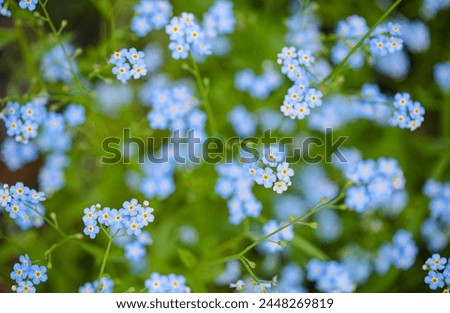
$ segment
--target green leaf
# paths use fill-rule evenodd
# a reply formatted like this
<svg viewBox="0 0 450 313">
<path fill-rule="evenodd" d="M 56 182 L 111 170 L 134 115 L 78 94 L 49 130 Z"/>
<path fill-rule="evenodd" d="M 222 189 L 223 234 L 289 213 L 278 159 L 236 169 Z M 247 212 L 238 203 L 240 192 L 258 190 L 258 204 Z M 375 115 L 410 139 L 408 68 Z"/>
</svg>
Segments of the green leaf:
<svg viewBox="0 0 450 313">
<path fill-rule="evenodd" d="M 180 258 L 183 263 L 186 267 L 186 268 L 191 269 L 198 264 L 197 258 L 189 251 L 185 249 L 181 248 L 180 247 L 177 251 Z"/>
<path fill-rule="evenodd" d="M 15 32 L 11 29 L 6 29 L 2 28 L 1 30 L 0 28 L 0 49 L 2 48 L 14 40 L 15 36 Z"/>
<path fill-rule="evenodd" d="M 297 236 L 296 235 L 292 241 L 291 241 L 293 246 L 295 247 L 306 254 L 311 257 L 317 258 L 320 260 L 326 260 L 330 258 L 318 247 L 309 241 L 303 238 Z"/>
<path fill-rule="evenodd" d="M 104 17 L 108 18 L 111 13 L 111 6 L 108 0 L 90 0 L 91 4 L 96 7 L 96 8 Z"/>
</svg>

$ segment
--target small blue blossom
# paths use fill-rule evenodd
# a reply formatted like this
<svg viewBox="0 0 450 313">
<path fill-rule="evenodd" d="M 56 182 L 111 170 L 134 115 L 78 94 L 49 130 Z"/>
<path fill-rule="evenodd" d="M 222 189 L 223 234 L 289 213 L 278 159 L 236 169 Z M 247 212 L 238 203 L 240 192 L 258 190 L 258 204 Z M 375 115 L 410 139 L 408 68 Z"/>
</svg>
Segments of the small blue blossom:
<svg viewBox="0 0 450 313">
<path fill-rule="evenodd" d="M 145 36 L 153 30 L 157 30 L 161 29 L 169 23 L 169 20 L 172 15 L 172 6 L 169 1 L 147 0 L 141 0 L 138 5 L 135 6 L 135 15 L 132 20 L 131 28 L 134 33 L 141 37 Z"/>
<path fill-rule="evenodd" d="M 166 275 L 162 275 L 158 273 L 152 273 L 149 278 L 145 282 L 145 286 L 148 292 L 153 293 L 190 293 L 190 288 L 186 286 L 186 280 L 184 276 L 172 274 Z"/>
<path fill-rule="evenodd" d="M 190 51 L 199 57 L 205 56 L 211 53 L 209 45 L 206 40 L 206 36 L 203 29 L 198 25 L 194 15 L 190 13 L 183 12 L 180 17 L 173 17 L 170 22 L 170 24 L 165 27 L 166 32 L 169 36 L 170 40 L 169 48 L 172 52 L 172 57 L 175 59 L 186 59 L 189 55 Z"/>
<path fill-rule="evenodd" d="M 13 285 L 13 290 L 19 293 L 32 293 L 36 292 L 35 285 L 39 285 L 41 282 L 45 282 L 48 278 L 47 273 L 47 269 L 45 266 L 33 265 L 28 256 L 26 254 L 19 257 L 20 262 L 13 265 L 13 270 L 10 274 L 10 278 L 15 281 L 17 285 Z"/>
<path fill-rule="evenodd" d="M 110 278 L 103 277 L 100 281 L 100 285 L 98 280 L 96 280 L 92 283 L 88 282 L 86 283 L 78 289 L 79 294 L 80 293 L 97 293 L 95 292 L 104 293 L 112 293 L 113 291 L 114 285 L 114 281 Z"/>
<path fill-rule="evenodd" d="M 48 277 L 46 273 L 47 272 L 47 268 L 44 266 L 33 265 L 29 271 L 28 276 L 31 280 L 32 279 L 33 284 L 36 285 L 42 282 L 43 282 L 47 281 Z"/>
<path fill-rule="evenodd" d="M 78 126 L 84 123 L 85 119 L 85 110 L 83 106 L 75 104 L 70 104 L 66 109 L 64 112 L 65 122 L 66 120 L 67 124 L 73 127 Z"/>
<path fill-rule="evenodd" d="M 448 93 L 450 90 L 450 62 L 445 62 L 443 63 L 439 63 L 435 65 L 434 70 L 434 79 L 435 81 L 439 86 L 443 93 Z"/>
<path fill-rule="evenodd" d="M 429 286 L 431 290 L 435 290 L 438 288 L 443 288 L 445 284 L 444 281 L 444 277 L 442 273 L 440 273 L 433 271 L 429 271 L 427 276 L 425 277 L 424 282 L 429 285 Z"/>
<path fill-rule="evenodd" d="M 445 257 L 441 257 L 438 253 L 434 254 L 428 260 L 427 258 L 426 265 L 428 265 L 432 271 L 439 271 L 444 269 L 447 262 L 447 260 Z"/>
<path fill-rule="evenodd" d="M 35 293 L 36 291 L 36 289 L 31 281 L 20 281 L 17 286 L 16 291 L 18 293 Z"/>
<path fill-rule="evenodd" d="M 109 62 L 114 65 L 112 72 L 117 78 L 120 81 L 124 84 L 128 82 L 132 77 L 137 80 L 143 76 L 147 76 L 147 69 L 146 65 L 144 61 L 145 57 L 145 53 L 143 51 L 139 51 L 135 48 L 130 48 L 129 50 L 123 49 L 114 52 L 111 56 Z"/>
<path fill-rule="evenodd" d="M 40 66 L 44 76 L 44 80 L 51 82 L 63 82 L 68 84 L 72 82 L 73 78 L 73 75 L 79 75 L 79 69 L 77 64 L 73 56 L 75 54 L 75 50 L 73 46 L 68 43 L 64 43 L 64 47 L 58 45 L 54 47 L 42 57 Z"/>
<path fill-rule="evenodd" d="M 44 192 L 39 192 L 26 186 L 23 183 L 19 182 L 12 186 L 10 186 L 5 184 L 2 188 L 0 186 L 0 213 L 3 208 L 8 213 L 11 218 L 15 220 L 16 224 L 22 229 L 28 229 L 32 227 L 41 227 L 44 223 L 41 214 L 45 214 L 45 210 L 41 203 L 46 200 Z"/>
<path fill-rule="evenodd" d="M 20 8 L 24 9 L 28 9 L 30 11 L 34 11 L 38 2 L 38 0 L 20 0 L 19 4 Z"/>
</svg>

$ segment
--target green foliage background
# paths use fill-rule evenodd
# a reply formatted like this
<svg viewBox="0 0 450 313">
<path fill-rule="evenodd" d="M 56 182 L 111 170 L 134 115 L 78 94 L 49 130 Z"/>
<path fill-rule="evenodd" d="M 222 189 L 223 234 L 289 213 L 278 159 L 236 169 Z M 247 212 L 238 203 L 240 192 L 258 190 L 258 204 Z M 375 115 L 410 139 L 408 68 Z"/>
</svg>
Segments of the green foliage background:
<svg viewBox="0 0 450 313">
<path fill-rule="evenodd" d="M 406 177 L 409 202 L 403 213 L 394 220 L 385 220 L 380 232 L 373 232 L 361 216 L 353 212 L 340 212 L 344 225 L 344 235 L 335 243 L 327 245 L 319 242 L 309 227 L 297 227 L 293 258 L 304 266 L 311 257 L 335 259 L 346 244 L 353 242 L 373 251 L 390 239 L 397 229 L 403 228 L 412 232 L 420 249 L 415 266 L 405 273 L 392 268 L 384 278 L 373 273 L 368 283 L 356 289 L 360 292 L 424 292 L 428 289 L 423 282 L 424 273 L 420 267 L 429 255 L 419 234 L 420 224 L 428 215 L 428 201 L 421 193 L 422 184 L 430 177 L 450 181 L 449 161 L 450 157 L 450 100 L 441 93 L 433 80 L 433 64 L 450 59 L 448 34 L 450 11 L 444 11 L 428 23 L 432 44 L 427 52 L 417 55 L 410 55 L 412 67 L 409 76 L 401 82 L 384 77 L 367 67 L 357 71 L 344 70 L 342 85 L 330 84 L 326 89 L 341 88 L 346 92 L 358 91 L 364 83 L 373 82 L 379 84 L 384 92 L 393 94 L 398 91 L 408 92 L 426 108 L 425 122 L 421 128 L 414 132 L 391 128 L 379 128 L 371 123 L 363 121 L 351 124 L 336 135 L 349 135 L 348 145 L 362 150 L 364 158 L 396 157 Z M 103 154 L 101 142 L 109 136 L 121 136 L 123 127 L 131 128 L 134 136 L 163 136 L 169 133 L 150 131 L 145 117 L 148 109 L 139 104 L 136 94 L 133 102 L 124 108 L 116 119 L 101 114 L 93 94 L 84 95 L 74 94 L 71 86 L 44 84 L 38 65 L 41 56 L 55 43 L 45 23 L 27 11 L 13 8 L 13 19 L 0 18 L 0 97 L 18 100 L 30 99 L 44 88 L 52 95 L 63 95 L 60 105 L 72 102 L 83 104 L 87 110 L 87 122 L 79 128 L 70 156 L 72 164 L 66 172 L 67 186 L 44 202 L 47 212 L 55 212 L 61 229 L 69 234 L 82 233 L 82 209 L 96 203 L 117 208 L 132 197 L 143 200 L 143 195 L 128 191 L 124 181 L 124 171 L 138 164 L 105 165 L 98 162 Z M 177 172 L 175 178 L 177 191 L 166 200 L 151 200 L 156 220 L 148 228 L 155 242 L 149 249 L 149 267 L 145 274 L 136 276 L 131 273 L 120 248 L 113 248 L 106 271 L 116 282 L 115 291 L 121 292 L 133 287 L 137 290 L 143 289 L 143 282 L 151 272 L 183 274 L 194 292 L 231 290 L 214 286 L 213 280 L 223 269 L 223 264 L 212 264 L 217 260 L 240 251 L 252 241 L 241 236 L 246 229 L 251 232 L 260 221 L 249 221 L 239 226 L 229 225 L 226 203 L 215 194 L 213 189 L 217 176 L 213 165 L 204 164 L 191 171 Z M 238 29 L 231 35 L 232 53 L 224 58 L 210 57 L 200 67 L 201 74 L 211 81 L 210 101 L 222 136 L 229 137 L 234 134 L 225 117 L 234 105 L 244 103 L 251 112 L 266 107 L 278 110 L 284 94 L 289 87 L 288 81 L 266 101 L 257 100 L 234 89 L 234 73 L 245 68 L 251 68 L 260 74 L 262 60 L 276 60 L 276 55 L 285 44 L 285 22 L 289 14 L 287 0 L 248 0 L 234 2 Z M 165 49 L 165 62 L 162 70 L 174 79 L 191 76 L 181 67 L 182 61 L 174 61 L 167 52 L 168 38 L 163 31 L 155 31 L 140 39 L 129 30 L 135 0 L 50 1 L 47 8 L 57 27 L 63 19 L 69 22 L 61 34 L 81 50 L 77 59 L 82 73 L 93 73 L 90 80 L 96 82 L 99 74 L 112 78 L 107 61 L 112 51 L 125 47 L 144 48 L 147 43 L 158 41 Z M 39 286 L 37 291 L 54 292 L 74 292 L 87 281 L 96 280 L 106 243 L 101 234 L 95 241 L 85 238 L 79 241 L 70 241 L 52 253 L 48 282 Z M 28 253 L 32 260 L 42 259 L 48 247 L 62 239 L 48 226 L 23 232 L 18 230 L 7 216 L 0 216 L 0 290 L 8 292 L 12 283 L 8 275 L 18 255 Z M 372 1 L 340 0 L 319 0 L 317 13 L 321 17 L 324 33 L 332 33 L 337 21 L 353 14 L 363 16 L 371 26 L 384 12 Z M 42 159 L 15 173 L 10 173 L 0 164 L 0 181 L 11 183 L 21 181 L 36 187 L 36 174 Z M 200 17 L 214 1 L 210 0 L 173 0 L 174 15 L 188 10 Z M 183 246 L 179 240 L 179 226 L 192 224 L 199 231 L 199 243 L 193 247 Z M 401 3 L 392 17 L 403 15 L 410 19 L 417 19 L 421 1 L 408 0 Z M 270 218 L 272 191 L 257 189 L 255 194 L 264 204 L 263 218 Z M 253 251 L 249 257 L 259 265 L 254 272 L 264 278 L 272 278 L 261 270 L 261 258 Z M 308 130 L 304 122 L 298 122 L 297 132 L 324 136 Z M 345 182 L 333 171 L 330 176 L 343 186 Z M 132 82 L 135 92 L 141 84 Z M 441 254 L 450 257 L 449 248 Z M 303 175 L 298 167 L 295 175 Z"/>
</svg>

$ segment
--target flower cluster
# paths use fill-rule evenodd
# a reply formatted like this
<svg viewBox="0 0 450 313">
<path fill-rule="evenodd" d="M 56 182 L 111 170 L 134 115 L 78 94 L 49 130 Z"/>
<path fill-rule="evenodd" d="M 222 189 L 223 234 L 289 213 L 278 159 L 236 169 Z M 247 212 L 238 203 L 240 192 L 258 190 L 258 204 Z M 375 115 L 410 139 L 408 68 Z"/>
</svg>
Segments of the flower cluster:
<svg viewBox="0 0 450 313">
<path fill-rule="evenodd" d="M 17 285 L 14 285 L 12 288 L 14 292 L 21 293 L 35 293 L 36 291 L 35 286 L 43 282 L 47 281 L 48 277 L 46 273 L 47 269 L 45 266 L 33 265 L 29 258 L 27 254 L 26 254 L 19 257 L 20 262 L 13 265 L 13 270 L 10 274 L 10 278 L 15 281 Z"/>
<path fill-rule="evenodd" d="M 377 160 L 361 160 L 353 164 L 353 166 L 349 165 L 345 172 L 346 178 L 352 181 L 353 185 L 348 188 L 345 200 L 345 205 L 359 213 L 369 210 L 373 210 L 387 205 L 390 199 L 395 193 L 404 189 L 405 181 L 403 173 L 395 159 L 385 158 L 381 158 Z"/>
<path fill-rule="evenodd" d="M 47 99 L 44 97 L 41 98 L 36 98 L 22 106 L 14 102 L 8 102 L 0 117 L 5 123 L 8 135 L 16 139 L 16 143 L 9 140 L 5 140 L 1 147 L 2 157 L 3 160 L 10 170 L 18 170 L 25 164 L 35 160 L 41 152 L 49 156 L 45 157 L 44 165 L 39 172 L 39 184 L 41 189 L 46 192 L 52 192 L 61 189 L 65 183 L 63 169 L 68 166 L 69 161 L 65 154 L 71 147 L 72 141 L 72 137 L 69 131 L 69 127 L 75 127 L 83 123 L 85 119 L 85 108 L 76 104 L 69 104 L 63 113 L 51 112 L 47 109 Z M 19 125 L 23 132 L 17 132 Z"/>
<path fill-rule="evenodd" d="M 316 283 L 316 287 L 319 291 L 324 292 L 353 292 L 356 286 L 354 282 L 352 281 L 350 272 L 347 267 L 340 263 L 335 261 L 331 261 L 327 262 L 323 261 L 320 261 L 316 259 L 313 259 L 306 265 L 307 277 L 308 280 Z"/>
<path fill-rule="evenodd" d="M 141 168 L 143 175 L 139 176 L 136 172 L 128 172 L 127 179 L 127 183 L 131 190 L 138 190 L 146 197 L 150 199 L 154 198 L 165 199 L 175 191 L 175 185 L 173 177 L 175 169 L 175 160 L 167 158 L 167 162 L 145 162 L 141 164 Z M 160 149 L 160 157 L 163 157 L 169 153 L 166 145 Z"/>
<path fill-rule="evenodd" d="M 234 31 L 236 22 L 233 12 L 233 2 L 226 0 L 217 0 L 208 10 L 203 17 L 203 27 L 205 34 L 209 40 L 214 40 L 214 39 L 224 35 L 230 34 Z"/>
<path fill-rule="evenodd" d="M 373 56 L 384 56 L 390 53 L 394 53 L 401 50 L 403 47 L 403 41 L 400 37 L 401 33 L 400 29 L 401 29 L 400 25 L 395 23 L 389 23 L 386 25 L 379 25 L 372 34 L 373 38 L 370 39 L 369 45 L 370 51 Z"/>
<path fill-rule="evenodd" d="M 114 286 L 114 282 L 113 280 L 109 278 L 103 277 L 100 281 L 100 285 L 98 280 L 96 280 L 92 283 L 88 282 L 83 285 L 78 290 L 79 293 L 112 293 L 113 291 Z"/>
<path fill-rule="evenodd" d="M 154 271 L 145 282 L 145 287 L 149 293 L 190 293 L 190 288 L 186 284 L 186 280 L 184 276 L 180 275 L 172 274 L 166 275 L 162 275 Z"/>
<path fill-rule="evenodd" d="M 278 64 L 282 65 L 282 73 L 286 75 L 290 80 L 294 82 L 293 86 L 289 89 L 280 108 L 284 115 L 294 119 L 303 119 L 311 113 L 311 109 L 318 107 L 322 104 L 322 92 L 310 87 L 310 79 L 314 79 L 309 72 L 315 59 L 310 53 L 304 50 L 297 51 L 297 49 L 293 47 L 284 47 L 278 55 Z"/>
<path fill-rule="evenodd" d="M 328 127 L 336 129 L 344 126 L 348 123 L 361 119 L 373 121 L 380 125 L 384 126 L 388 125 L 403 128 L 407 128 L 412 131 L 420 127 L 424 119 L 425 110 L 419 103 L 410 99 L 410 95 L 406 93 L 397 93 L 394 97 L 390 97 L 382 93 L 377 85 L 373 84 L 364 84 L 361 89 L 360 95 L 346 96 L 337 94 L 328 97 L 321 107 L 313 112 L 308 120 L 308 124 L 311 129 L 324 130 Z"/>
<path fill-rule="evenodd" d="M 5 184 L 0 190 L 0 209 L 5 210 L 21 229 L 28 229 L 32 227 L 41 227 L 44 222 L 42 217 L 45 213 L 45 209 L 40 203 L 46 200 L 44 192 L 40 192 L 25 186 L 23 183 L 19 182 L 12 186 Z"/>
<path fill-rule="evenodd" d="M 73 75 L 78 75 L 79 70 L 77 64 L 74 59 L 74 55 L 75 51 L 74 47 L 70 43 L 65 43 L 64 46 L 58 45 L 54 47 L 42 57 L 40 66 L 43 73 L 44 79 L 50 82 L 58 82 L 71 83 L 73 79 Z"/>
<path fill-rule="evenodd" d="M 27 144 L 23 144 L 18 142 L 11 138 L 6 138 L 2 144 L 0 148 L 0 152 L 1 158 L 10 171 L 16 171 L 23 167 L 26 164 L 36 160 L 39 157 L 38 148 L 34 142 L 30 142 Z"/>
<path fill-rule="evenodd" d="M 151 0 L 141 0 L 138 5 L 134 7 L 135 15 L 132 20 L 131 28 L 134 33 L 139 36 L 143 37 L 153 30 L 157 30 L 161 29 L 167 25 L 172 14 L 172 6 L 169 1 Z"/>
<path fill-rule="evenodd" d="M 37 3 L 38 5 L 38 0 L 20 0 L 19 5 L 20 8 L 24 9 L 28 9 L 30 11 L 34 11 L 36 8 Z"/>
<path fill-rule="evenodd" d="M 256 293 L 260 292 L 261 293 L 274 292 L 276 291 L 277 281 L 277 277 L 275 277 L 270 281 L 261 281 L 257 282 L 253 280 L 254 279 L 249 277 L 244 280 L 241 279 L 236 281 L 235 283 L 230 283 L 228 287 L 236 289 L 236 291 L 241 292 Z"/>
<path fill-rule="evenodd" d="M 282 82 L 282 79 L 279 73 L 273 68 L 272 64 L 268 63 L 265 67 L 263 73 L 259 76 L 256 75 L 253 70 L 247 69 L 240 71 L 235 75 L 235 85 L 236 89 L 242 91 L 247 92 L 253 97 L 257 99 L 267 99 L 270 94 L 281 86 Z"/>
<path fill-rule="evenodd" d="M 136 80 L 147 74 L 147 70 L 145 62 L 144 63 L 145 53 L 142 51 L 137 51 L 134 47 L 129 49 L 122 49 L 119 51 L 115 51 L 111 56 L 109 62 L 114 65 L 111 73 L 115 74 L 118 80 L 125 84 L 132 77 Z"/>
<path fill-rule="evenodd" d="M 205 38 L 209 45 L 211 50 L 211 54 L 218 56 L 225 56 L 231 49 L 231 44 L 229 39 L 224 35 L 230 34 L 234 31 L 236 23 L 236 19 L 233 12 L 233 3 L 228 0 L 217 0 L 208 10 L 203 16 L 202 28 L 205 34 Z M 200 61 L 204 60 L 207 55 L 195 55 L 196 59 Z"/>
<path fill-rule="evenodd" d="M 341 62 L 349 52 L 351 48 L 357 44 L 357 43 L 369 29 L 364 18 L 356 15 L 352 15 L 339 22 L 336 29 L 336 34 L 339 39 L 331 51 L 331 60 L 336 64 Z M 401 50 L 403 46 L 403 40 L 399 37 L 400 33 L 400 25 L 395 23 L 387 23 L 378 26 L 365 42 L 365 46 L 369 49 L 371 55 L 375 57 L 380 56 L 384 56 Z M 348 62 L 349 66 L 355 69 L 364 65 L 364 53 L 360 50 L 351 56 Z"/>
<path fill-rule="evenodd" d="M 448 182 L 443 183 L 432 180 L 428 180 L 423 188 L 423 193 L 430 198 L 429 209 L 431 213 L 431 216 L 423 222 L 421 232 L 427 243 L 429 250 L 434 250 L 434 251 L 443 249 L 448 243 L 449 239 L 447 234 L 450 229 L 450 183 Z"/>
<path fill-rule="evenodd" d="M 441 10 L 444 10 L 450 8 L 450 0 L 423 0 L 423 3 L 421 9 L 421 14 L 427 19 L 431 19 L 435 17 Z"/>
<path fill-rule="evenodd" d="M 281 269 L 277 284 L 278 289 L 277 292 L 284 293 L 303 293 L 307 292 L 306 288 L 302 285 L 304 280 L 305 275 L 303 269 L 296 263 L 293 262 L 286 265 Z"/>
<path fill-rule="evenodd" d="M 397 93 L 394 98 L 394 109 L 393 116 L 391 119 L 391 126 L 397 126 L 401 128 L 407 128 L 412 131 L 420 127 L 424 119 L 425 110 L 418 101 L 412 101 L 408 93 Z"/>
<path fill-rule="evenodd" d="M 284 155 L 276 148 L 267 148 L 264 152 L 258 162 L 253 165 L 248 166 L 247 172 L 258 185 L 262 185 L 266 188 L 272 188 L 276 193 L 280 194 L 286 191 L 291 184 L 291 178 L 294 174 L 294 170 L 290 168 L 288 163 L 284 161 Z"/>
<path fill-rule="evenodd" d="M 142 228 L 146 226 L 154 220 L 153 212 L 153 208 L 149 207 L 149 202 L 145 201 L 141 204 L 135 199 L 123 202 L 122 208 L 118 210 L 107 207 L 102 208 L 99 204 L 84 209 L 83 223 L 85 224 L 84 233 L 93 240 L 100 231 L 100 228 L 109 229 L 109 235 L 113 238 L 124 236 L 139 236 L 142 232 Z"/>
<path fill-rule="evenodd" d="M 232 224 L 239 224 L 247 217 L 259 217 L 262 209 L 262 205 L 260 201 L 257 200 L 252 191 L 254 183 L 250 177 L 245 166 L 237 162 L 235 163 L 220 164 L 215 167 L 220 176 L 216 183 L 215 190 L 220 197 L 224 199 L 228 199 L 229 221 Z"/>
<path fill-rule="evenodd" d="M 303 49 L 311 52 L 312 53 L 319 53 L 323 46 L 320 40 L 320 18 L 315 14 L 313 2 L 309 4 L 303 5 L 302 10 L 295 10 L 293 15 L 290 16 L 287 22 L 287 27 L 288 31 L 285 37 L 287 43 L 299 49 Z"/>
<path fill-rule="evenodd" d="M 205 132 L 206 114 L 198 108 L 199 101 L 194 95 L 192 90 L 183 83 L 173 83 L 175 84 L 165 86 L 153 91 L 146 96 L 146 102 L 152 105 L 152 111 L 148 113 L 149 126 L 153 129 L 169 129 L 173 132 L 178 131 L 184 133 L 190 130 L 195 130 L 202 134 Z"/>
<path fill-rule="evenodd" d="M 450 263 L 447 264 L 448 259 L 439 255 L 439 254 L 435 253 L 429 258 L 427 260 L 423 266 L 423 270 L 428 271 L 428 275 L 425 277 L 424 282 L 429 285 L 430 290 L 435 290 L 439 288 L 444 288 L 444 292 L 448 293 L 450 288 Z"/>
<path fill-rule="evenodd" d="M 435 82 L 439 85 L 440 88 L 443 93 L 448 93 L 450 90 L 450 62 L 446 62 L 442 63 L 439 63 L 435 65 L 434 70 L 434 78 Z"/>
<path fill-rule="evenodd" d="M 263 232 L 263 236 L 266 236 L 274 232 L 283 227 L 285 227 L 282 230 L 271 236 L 266 240 L 260 244 L 259 248 L 264 252 L 270 254 L 282 251 L 286 245 L 287 241 L 291 241 L 294 237 L 293 227 L 291 226 L 286 227 L 282 222 L 281 224 L 275 220 L 271 220 L 264 224 L 262 228 Z"/>
<path fill-rule="evenodd" d="M 31 139 L 37 138 L 39 126 L 46 122 L 46 110 L 44 104 L 39 101 L 31 101 L 22 106 L 16 102 L 8 102 L 3 112 L 1 113 L 0 118 L 4 121 L 7 131 L 7 135 L 16 139 L 16 141 L 26 143 Z"/>
<path fill-rule="evenodd" d="M 406 270 L 410 268 L 414 263 L 416 257 L 418 253 L 418 249 L 414 241 L 411 233 L 404 230 L 400 230 L 396 232 L 393 238 L 393 243 L 387 243 L 381 246 L 376 257 L 374 264 L 376 271 L 381 275 L 385 275 L 392 265 L 397 268 L 402 270 Z"/>
<path fill-rule="evenodd" d="M 248 112 L 246 108 L 242 105 L 237 105 L 228 113 L 228 120 L 232 126 L 237 135 L 241 137 L 246 137 L 253 136 L 255 133 L 257 124 L 255 119 L 250 112 Z"/>
<path fill-rule="evenodd" d="M 241 275 L 241 265 L 239 261 L 235 260 L 231 260 L 226 263 L 224 271 L 219 275 L 215 278 L 215 284 L 219 286 L 224 286 L 234 282 L 238 280 Z"/>
<path fill-rule="evenodd" d="M 194 55 L 198 55 L 203 56 L 211 54 L 211 46 L 207 43 L 204 31 L 197 23 L 194 14 L 183 12 L 180 17 L 173 17 L 170 22 L 170 24 L 166 26 L 166 32 L 170 38 L 169 48 L 172 52 L 172 57 L 175 59 L 186 59 L 190 52 Z"/>
</svg>

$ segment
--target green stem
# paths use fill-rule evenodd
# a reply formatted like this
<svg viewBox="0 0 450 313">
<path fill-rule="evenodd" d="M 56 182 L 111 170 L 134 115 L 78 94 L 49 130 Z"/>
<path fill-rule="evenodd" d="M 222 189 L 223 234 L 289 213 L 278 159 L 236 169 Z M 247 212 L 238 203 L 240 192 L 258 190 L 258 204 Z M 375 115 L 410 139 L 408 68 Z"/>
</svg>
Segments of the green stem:
<svg viewBox="0 0 450 313">
<path fill-rule="evenodd" d="M 54 244 L 44 253 L 44 257 L 46 257 L 52 253 L 55 250 L 67 242 L 71 240 L 78 239 L 76 240 L 82 239 L 82 235 L 80 234 L 76 234 L 72 235 L 69 235 L 59 242 Z"/>
<path fill-rule="evenodd" d="M 443 136 L 446 140 L 448 146 L 450 143 L 450 97 L 450 93 L 446 93 L 443 103 L 442 112 L 441 126 L 442 128 Z"/>
<path fill-rule="evenodd" d="M 260 281 L 256 276 L 251 268 L 249 264 L 249 260 L 244 256 L 251 250 L 258 245 L 268 240 L 273 236 L 281 231 L 286 228 L 296 224 L 302 225 L 306 224 L 303 221 L 320 210 L 324 208 L 330 207 L 332 208 L 343 209 L 342 205 L 335 205 L 344 198 L 346 193 L 347 188 L 352 184 L 349 181 L 342 190 L 339 195 L 332 199 L 327 201 L 325 200 L 322 201 L 302 216 L 298 218 L 291 218 L 289 222 L 283 225 L 279 228 L 267 235 L 253 242 L 240 252 L 234 255 L 232 255 L 211 263 L 209 264 L 218 264 L 227 262 L 233 260 L 240 260 L 243 264 L 247 271 L 257 283 Z"/>
<path fill-rule="evenodd" d="M 326 82 L 336 75 L 345 65 L 346 63 L 353 54 L 364 44 L 365 40 L 369 37 L 379 24 L 381 24 L 390 14 L 402 1 L 403 0 L 397 0 L 379 19 L 359 41 L 350 51 L 342 61 L 330 72 L 328 76 L 323 79 L 318 85 L 317 88 L 321 87 Z"/>
<path fill-rule="evenodd" d="M 193 68 L 192 72 L 196 80 L 200 94 L 202 98 L 202 102 L 206 110 L 206 112 L 208 116 L 208 120 L 210 127 L 210 128 L 212 135 L 216 135 L 217 133 L 217 129 L 214 115 L 209 102 L 208 96 L 204 82 L 202 79 L 197 63 L 193 55 L 191 53 L 190 55 L 191 59 Z"/>
<path fill-rule="evenodd" d="M 258 245 L 264 242 L 274 235 L 291 226 L 300 223 L 307 218 L 322 209 L 329 206 L 334 204 L 344 198 L 345 194 L 346 193 L 342 193 L 332 200 L 323 202 L 314 207 L 305 214 L 304 215 L 285 224 L 276 230 L 263 237 L 256 241 L 255 241 L 238 254 L 236 255 L 241 257 Z"/>
<path fill-rule="evenodd" d="M 14 23 L 16 34 L 17 41 L 26 65 L 27 69 L 31 82 L 31 91 L 34 92 L 34 88 L 37 82 L 39 85 L 41 82 L 39 72 L 36 66 L 36 63 L 33 57 L 32 49 L 30 48 L 28 39 L 27 39 L 23 29 L 22 24 L 20 20 L 14 19 Z"/>
<path fill-rule="evenodd" d="M 109 256 L 112 244 L 114 238 L 110 236 L 108 236 L 108 243 L 106 249 L 105 254 L 103 258 L 99 274 L 98 279 L 98 286 L 96 292 L 98 293 L 101 289 L 101 280 L 103 276 L 108 258 Z"/>
<path fill-rule="evenodd" d="M 247 271 L 250 275 L 254 281 L 255 283 L 259 284 L 260 282 L 260 281 L 254 273 L 249 264 L 248 265 L 248 261 L 245 257 L 241 256 L 239 259 L 246 269 Z"/>
<path fill-rule="evenodd" d="M 69 72 L 70 72 L 74 82 L 76 86 L 79 90 L 83 90 L 83 87 L 78 77 L 71 61 L 71 59 L 64 44 L 61 39 L 60 33 L 59 32 L 56 28 L 50 16 L 46 7 L 47 3 L 47 1 L 46 0 L 44 4 L 41 0 L 39 0 L 40 7 L 41 7 L 45 17 L 45 19 L 51 30 L 53 34 L 58 45 L 60 45 L 62 49 L 64 56 L 67 60 L 69 65 Z"/>
<path fill-rule="evenodd" d="M 31 209 L 41 217 L 45 220 L 44 221 L 57 231 L 62 237 L 66 238 L 68 237 L 59 227 L 59 226 L 45 215 L 40 213 L 37 209 L 36 209 L 31 206 L 27 205 L 25 205 Z"/>
</svg>

